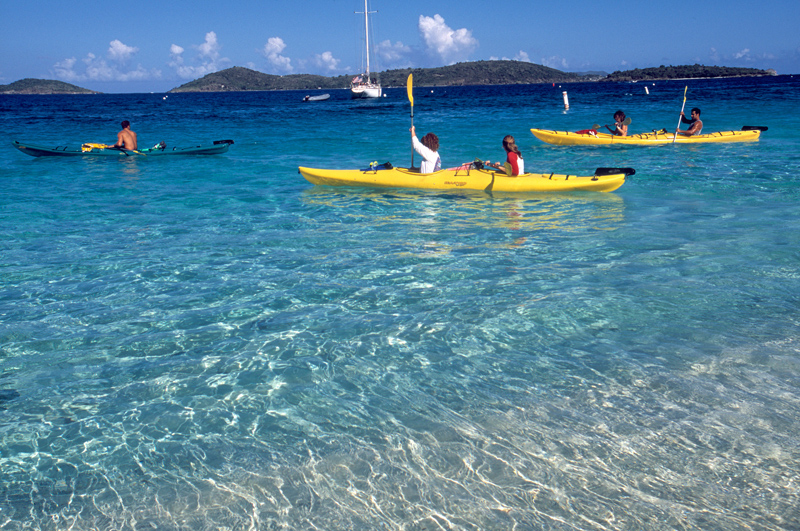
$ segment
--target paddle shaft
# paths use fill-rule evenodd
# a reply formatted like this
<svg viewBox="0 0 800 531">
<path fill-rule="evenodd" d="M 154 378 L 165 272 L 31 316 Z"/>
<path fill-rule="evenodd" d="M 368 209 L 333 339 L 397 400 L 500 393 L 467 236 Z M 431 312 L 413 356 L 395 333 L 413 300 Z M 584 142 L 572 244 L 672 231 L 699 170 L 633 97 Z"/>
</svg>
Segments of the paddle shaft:
<svg viewBox="0 0 800 531">
<path fill-rule="evenodd" d="M 413 116 L 414 118 L 414 106 L 412 90 L 413 86 L 413 74 L 409 74 L 407 81 L 407 93 L 410 104 L 411 129 L 413 129 L 414 125 Z M 414 147 L 412 141 L 411 152 L 411 164 L 410 168 L 414 168 Z"/>
<path fill-rule="evenodd" d="M 415 151 L 412 142 L 411 151 L 411 168 L 415 167 L 414 166 L 414 153 Z M 414 128 L 414 120 L 413 105 L 412 103 L 410 117 L 411 115 L 411 128 Z"/>
<path fill-rule="evenodd" d="M 678 120 L 678 126 L 677 124 L 675 135 L 674 133 L 673 144 L 676 141 L 678 134 L 677 130 L 680 128 L 681 120 L 682 119 L 685 108 L 686 99 L 686 95 L 688 88 L 686 85 L 685 89 L 682 108 Z"/>
</svg>

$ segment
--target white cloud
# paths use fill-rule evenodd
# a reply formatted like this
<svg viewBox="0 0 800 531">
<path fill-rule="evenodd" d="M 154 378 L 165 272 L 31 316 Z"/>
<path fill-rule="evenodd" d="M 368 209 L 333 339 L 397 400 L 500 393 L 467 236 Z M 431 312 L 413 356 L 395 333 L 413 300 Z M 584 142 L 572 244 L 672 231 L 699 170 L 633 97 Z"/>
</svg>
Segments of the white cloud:
<svg viewBox="0 0 800 531">
<path fill-rule="evenodd" d="M 471 31 L 463 28 L 456 30 L 451 29 L 440 15 L 436 14 L 433 18 L 420 15 L 418 28 L 429 52 L 449 64 L 468 59 L 469 55 L 478 47 L 478 42 L 472 35 Z"/>
<path fill-rule="evenodd" d="M 490 56 L 489 59 L 493 61 L 500 60 L 511 60 L 523 62 L 531 62 L 529 56 L 526 52 L 520 50 L 517 55 L 511 58 L 505 56 L 501 57 L 494 56 Z"/>
<path fill-rule="evenodd" d="M 541 58 L 541 64 L 548 67 L 558 69 L 564 70 L 568 68 L 568 63 L 565 58 L 558 56 L 551 56 L 550 58 Z"/>
<path fill-rule="evenodd" d="M 75 57 L 68 58 L 56 63 L 53 67 L 53 73 L 57 79 L 70 82 L 99 81 L 124 81 L 156 79 L 161 77 L 161 71 L 156 69 L 148 70 L 139 64 L 133 70 L 126 70 L 122 68 L 134 54 L 138 52 L 138 48 L 127 45 L 116 39 L 109 43 L 110 47 L 107 52 L 107 57 L 112 63 L 90 52 L 82 61 L 82 68 Z"/>
<path fill-rule="evenodd" d="M 74 67 L 78 60 L 74 57 L 71 57 L 55 64 L 53 68 L 53 71 L 58 79 L 65 81 L 78 81 L 80 76 L 74 71 Z"/>
<path fill-rule="evenodd" d="M 288 73 L 293 71 L 294 69 L 291 63 L 291 59 L 282 55 L 281 54 L 287 45 L 285 43 L 280 37 L 271 37 L 265 45 L 262 52 L 269 62 L 273 69 L 279 72 L 284 72 Z"/>
<path fill-rule="evenodd" d="M 269 55 L 276 55 L 282 53 L 287 46 L 283 40 L 279 37 L 270 37 L 264 47 L 264 54 L 268 56 Z"/>
<path fill-rule="evenodd" d="M 110 46 L 108 50 L 108 57 L 113 60 L 121 63 L 125 63 L 132 56 L 140 50 L 135 47 L 128 46 L 116 39 L 110 42 Z"/>
<path fill-rule="evenodd" d="M 337 70 L 340 60 L 334 58 L 330 51 L 327 51 L 320 54 L 315 55 L 314 60 L 315 65 L 324 69 L 328 71 L 333 71 Z"/>
<path fill-rule="evenodd" d="M 744 58 L 748 60 L 750 51 L 747 47 L 739 52 L 733 54 L 734 59 L 740 59 Z"/>
<path fill-rule="evenodd" d="M 205 34 L 205 42 L 197 47 L 200 56 L 211 60 L 212 62 L 217 60 L 219 56 L 220 45 L 218 43 L 216 33 L 212 31 Z"/>
<path fill-rule="evenodd" d="M 181 79 L 196 79 L 217 71 L 230 62 L 228 58 L 220 57 L 221 46 L 218 42 L 216 33 L 213 31 L 206 33 L 204 43 L 192 47 L 197 50 L 197 56 L 194 61 L 199 64 L 193 65 L 187 64 L 183 56 L 185 50 L 182 46 L 175 44 L 170 45 L 170 60 L 168 64 L 176 73 Z"/>
<path fill-rule="evenodd" d="M 375 49 L 376 53 L 380 59 L 381 64 L 387 68 L 406 68 L 412 66 L 411 56 L 412 52 L 411 48 L 399 41 L 394 44 L 389 40 L 385 40 L 377 44 Z"/>
</svg>

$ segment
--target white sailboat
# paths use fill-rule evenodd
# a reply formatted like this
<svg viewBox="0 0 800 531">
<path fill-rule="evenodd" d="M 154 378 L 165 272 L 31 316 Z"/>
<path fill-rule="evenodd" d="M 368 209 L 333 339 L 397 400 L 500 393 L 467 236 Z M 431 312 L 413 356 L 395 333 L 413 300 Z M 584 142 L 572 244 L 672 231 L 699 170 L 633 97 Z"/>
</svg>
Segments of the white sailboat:
<svg viewBox="0 0 800 531">
<path fill-rule="evenodd" d="M 365 8 L 364 7 L 365 23 L 366 49 L 366 69 L 365 73 L 354 77 L 351 83 L 351 98 L 380 98 L 382 95 L 382 88 L 379 82 L 372 82 L 370 75 L 370 51 L 369 28 L 368 14 L 370 13 L 367 6 L 367 0 L 364 0 Z"/>
</svg>

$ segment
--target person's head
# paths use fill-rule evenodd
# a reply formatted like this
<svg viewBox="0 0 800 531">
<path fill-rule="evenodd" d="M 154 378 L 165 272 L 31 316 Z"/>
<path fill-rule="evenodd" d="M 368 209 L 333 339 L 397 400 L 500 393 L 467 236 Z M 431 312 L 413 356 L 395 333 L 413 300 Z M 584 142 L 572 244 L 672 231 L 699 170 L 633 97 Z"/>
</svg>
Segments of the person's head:
<svg viewBox="0 0 800 531">
<path fill-rule="evenodd" d="M 697 118 L 699 118 L 701 113 L 700 109 L 695 107 L 696 108 L 691 109 L 691 114 Z"/>
<path fill-rule="evenodd" d="M 433 151 L 438 151 L 439 145 L 439 141 L 438 137 L 434 134 L 429 132 L 421 139 L 421 142 L 424 146 Z"/>
<path fill-rule="evenodd" d="M 121 125 L 123 129 L 130 127 L 130 122 L 127 120 L 125 120 L 121 122 Z"/>
<path fill-rule="evenodd" d="M 516 145 L 514 137 L 512 135 L 508 135 L 503 138 L 502 144 L 506 152 L 512 152 L 516 153 L 521 156 L 521 153 Z"/>
<path fill-rule="evenodd" d="M 626 116 L 624 112 L 620 110 L 619 110 L 615 112 L 614 116 L 614 120 L 617 122 L 622 122 L 625 120 Z"/>
</svg>

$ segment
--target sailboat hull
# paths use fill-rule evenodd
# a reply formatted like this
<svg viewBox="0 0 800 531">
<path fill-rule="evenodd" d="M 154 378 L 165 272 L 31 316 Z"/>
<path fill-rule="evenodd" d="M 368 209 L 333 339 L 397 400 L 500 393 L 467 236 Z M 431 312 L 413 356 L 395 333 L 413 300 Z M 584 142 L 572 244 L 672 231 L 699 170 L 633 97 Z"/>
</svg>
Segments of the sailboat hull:
<svg viewBox="0 0 800 531">
<path fill-rule="evenodd" d="M 351 88 L 351 96 L 353 99 L 370 98 L 380 98 L 382 95 L 382 89 L 380 85 L 366 85 L 362 84 L 360 85 L 353 85 Z"/>
</svg>

